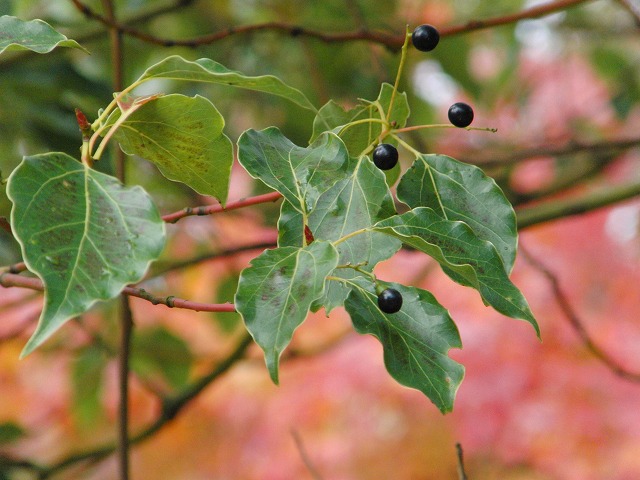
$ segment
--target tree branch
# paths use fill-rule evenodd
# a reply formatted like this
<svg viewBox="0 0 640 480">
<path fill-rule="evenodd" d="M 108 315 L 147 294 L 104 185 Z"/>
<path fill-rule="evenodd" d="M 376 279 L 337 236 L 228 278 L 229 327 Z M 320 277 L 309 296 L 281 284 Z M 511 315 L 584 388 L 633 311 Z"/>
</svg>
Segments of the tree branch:
<svg viewBox="0 0 640 480">
<path fill-rule="evenodd" d="M 242 208 L 263 203 L 274 202 L 281 198 L 283 196 L 278 192 L 271 192 L 269 193 L 239 200 L 234 202 L 230 202 L 224 207 L 218 204 L 214 205 L 208 205 L 196 207 L 188 207 L 176 212 L 162 216 L 163 221 L 170 223 L 175 223 L 180 219 L 189 216 L 203 216 Z"/>
<path fill-rule="evenodd" d="M 580 318 L 571 305 L 561 287 L 558 277 L 553 273 L 539 260 L 532 255 L 524 246 L 520 245 L 519 249 L 523 254 L 530 265 L 538 271 L 548 280 L 557 303 L 572 327 L 587 349 L 611 371 L 615 375 L 623 379 L 640 384 L 640 373 L 632 372 L 625 368 L 612 358 L 593 341 L 583 324 Z"/>
<path fill-rule="evenodd" d="M 585 152 L 594 154 L 597 153 L 607 153 L 621 151 L 640 146 L 640 138 L 634 138 L 630 139 L 610 140 L 598 142 L 588 143 L 572 141 L 565 145 L 549 147 L 546 146 L 520 150 L 515 150 L 512 146 L 507 154 L 501 154 L 493 152 L 489 154 L 484 154 L 480 152 L 470 154 L 469 158 L 465 159 L 458 158 L 458 160 L 477 165 L 484 168 L 493 167 L 501 167 L 506 165 L 510 165 L 537 157 L 556 157 L 573 155 Z"/>
<path fill-rule="evenodd" d="M 399 51 L 405 40 L 404 34 L 398 35 L 364 29 L 347 32 L 324 32 L 296 25 L 279 22 L 271 22 L 231 27 L 221 31 L 188 39 L 168 39 L 146 33 L 127 25 L 116 23 L 95 12 L 79 0 L 71 0 L 78 10 L 82 12 L 86 17 L 97 21 L 110 28 L 114 28 L 122 33 L 148 43 L 166 47 L 179 46 L 184 46 L 193 48 L 204 45 L 208 45 L 232 36 L 242 34 L 248 34 L 261 31 L 274 31 L 287 34 L 293 37 L 305 36 L 327 43 L 362 41 L 381 44 L 394 51 Z M 450 36 L 512 23 L 520 20 L 540 17 L 584 3 L 591 0 L 558 0 L 513 14 L 472 21 L 462 25 L 450 27 L 444 27 L 440 29 L 441 37 Z"/>
<path fill-rule="evenodd" d="M 535 225 L 553 220 L 584 213 L 592 211 L 640 195 L 640 184 L 635 183 L 633 184 L 616 186 L 616 187 L 601 188 L 575 198 L 562 199 L 546 202 L 535 206 L 523 208 L 517 210 L 517 221 L 518 229 L 523 229 Z"/>
<path fill-rule="evenodd" d="M 141 288 L 126 286 L 121 293 L 146 300 L 154 305 L 162 304 L 170 308 L 179 308 L 197 311 L 216 312 L 235 312 L 235 306 L 229 303 L 219 304 L 201 303 L 183 299 L 174 296 L 160 297 L 154 295 Z M 34 290 L 43 291 L 44 287 L 42 282 L 39 278 L 27 277 L 20 275 L 7 272 L 0 274 L 0 286 L 7 288 L 14 287 L 28 288 Z"/>
</svg>

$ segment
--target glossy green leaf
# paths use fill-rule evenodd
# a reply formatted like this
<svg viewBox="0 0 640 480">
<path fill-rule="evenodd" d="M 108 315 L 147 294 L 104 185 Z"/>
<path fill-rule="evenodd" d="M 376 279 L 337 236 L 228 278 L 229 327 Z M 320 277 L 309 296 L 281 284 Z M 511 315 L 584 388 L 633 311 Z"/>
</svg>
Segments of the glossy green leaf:
<svg viewBox="0 0 640 480">
<path fill-rule="evenodd" d="M 403 242 L 431 256 L 440 263 L 444 271 L 455 281 L 478 290 L 484 302 L 506 316 L 524 320 L 532 324 L 539 336 L 539 327 L 523 295 L 511 281 L 493 244 L 476 236 L 464 222 L 445 220 L 431 209 L 426 207 L 419 207 L 401 215 L 392 217 L 377 224 L 373 229 L 398 238 Z"/>
<path fill-rule="evenodd" d="M 490 241 L 496 248 L 505 266 L 507 272 L 511 271 L 515 260 L 518 238 L 515 212 L 498 185 L 479 168 L 473 165 L 463 163 L 445 155 L 421 155 L 403 176 L 397 188 L 398 198 L 412 208 L 421 207 L 429 207 L 445 219 L 465 222 L 479 238 Z"/>
<path fill-rule="evenodd" d="M 19 425 L 13 422 L 5 422 L 0 424 L 0 445 L 3 445 L 13 443 L 21 439 L 25 434 L 25 430 Z"/>
<path fill-rule="evenodd" d="M 159 256 L 164 245 L 165 227 L 156 208 L 147 193 L 140 187 L 125 187 L 117 179 L 88 168 L 64 153 L 49 153 L 24 158 L 9 178 L 7 193 L 12 202 L 11 223 L 14 235 L 20 243 L 24 260 L 28 268 L 42 279 L 45 287 L 45 303 L 37 328 L 23 351 L 23 356 L 31 352 L 48 338 L 69 319 L 85 312 L 97 301 L 111 299 L 118 295 L 126 285 L 140 281 L 150 263 Z"/>
<path fill-rule="evenodd" d="M 151 379 L 153 381 L 166 380 L 171 387 L 180 388 L 187 383 L 193 361 L 193 356 L 186 342 L 163 327 L 157 327 L 152 329 L 136 330 L 132 343 L 132 369 L 143 378 Z"/>
<path fill-rule="evenodd" d="M 352 156 L 359 157 L 369 146 L 374 145 L 385 127 L 378 120 L 383 119 L 388 110 L 393 90 L 391 85 L 385 83 L 381 85 L 381 90 L 377 100 L 372 102 L 361 100 L 358 106 L 350 110 L 346 111 L 338 104 L 332 100 L 323 106 L 314 119 L 312 141 L 326 131 L 332 131 L 341 137 Z M 397 128 L 405 127 L 409 113 L 409 108 L 406 93 L 396 93 L 390 121 L 395 122 Z M 373 122 L 366 122 L 345 128 L 341 128 L 350 123 L 369 119 L 377 120 Z"/>
<path fill-rule="evenodd" d="M 232 143 L 223 132 L 225 124 L 223 117 L 209 100 L 201 96 L 189 97 L 177 94 L 172 94 L 151 99 L 139 106 L 117 129 L 115 137 L 127 154 L 140 156 L 154 163 L 166 178 L 184 183 L 200 194 L 213 196 L 223 204 L 226 202 L 233 159 Z M 122 112 L 117 110 L 109 117 L 108 124 L 115 124 Z"/>
<path fill-rule="evenodd" d="M 278 367 L 280 355 L 290 342 L 296 328 L 305 320 L 312 302 L 323 294 L 326 276 L 337 266 L 338 253 L 329 242 L 316 241 L 304 248 L 288 247 L 267 250 L 251 262 L 251 266 L 245 269 L 241 274 L 235 301 L 236 309 L 242 316 L 247 328 L 258 345 L 264 350 L 267 367 L 274 383 L 278 384 Z"/>
<path fill-rule="evenodd" d="M 82 427 L 89 428 L 93 427 L 102 410 L 101 400 L 104 375 L 104 370 L 107 364 L 107 357 L 103 348 L 96 346 L 89 346 L 80 353 L 74 360 L 71 374 L 71 378 L 73 389 L 73 404 L 72 413 L 75 418 Z"/>
<path fill-rule="evenodd" d="M 349 160 L 347 151 L 341 140 L 333 134 L 326 134 L 320 137 L 307 148 L 299 147 L 286 138 L 277 128 L 273 127 L 260 131 L 251 129 L 244 132 L 238 140 L 238 160 L 251 176 L 260 180 L 270 187 L 278 191 L 302 214 L 310 212 L 316 204 L 317 198 L 343 176 Z"/>
<path fill-rule="evenodd" d="M 153 79 L 166 79 L 192 81 L 227 85 L 271 94 L 282 97 L 306 109 L 315 111 L 316 109 L 301 91 L 287 85 L 280 79 L 272 75 L 254 76 L 248 76 L 238 72 L 230 70 L 224 66 L 212 60 L 204 58 L 193 61 L 189 61 L 176 55 L 168 57 L 147 69 L 135 83 L 138 84 Z"/>
<path fill-rule="evenodd" d="M 353 232 L 370 227 L 379 221 L 396 214 L 393 200 L 383 174 L 367 157 L 363 157 L 355 166 L 348 177 L 342 179 L 320 197 L 314 210 L 309 216 L 309 226 L 316 239 L 335 241 Z M 398 251 L 402 243 L 383 234 L 368 231 L 355 236 L 343 242 L 339 243 L 336 247 L 340 255 L 338 264 L 356 266 L 371 272 L 377 263 L 390 257 Z M 327 287 L 327 291 L 321 302 L 328 314 L 336 306 L 342 305 L 350 289 L 339 282 L 331 282 Z M 356 273 L 352 268 L 339 268 L 332 275 L 342 278 L 352 278 Z M 317 304 L 314 309 L 320 308 Z"/>
<path fill-rule="evenodd" d="M 53 29 L 50 25 L 43 21 L 38 19 L 29 21 L 24 21 L 12 16 L 4 15 L 0 17 L 0 55 L 6 51 L 27 50 L 42 54 L 47 53 L 58 47 L 67 47 L 80 49 L 88 53 L 86 49 L 73 40 L 69 39 L 64 35 Z"/>
<path fill-rule="evenodd" d="M 371 334 L 377 337 L 383 345 L 385 365 L 391 376 L 403 385 L 420 390 L 444 413 L 452 411 L 456 393 L 464 376 L 464 367 L 448 357 L 448 351 L 452 348 L 461 348 L 461 340 L 457 328 L 446 309 L 439 304 L 432 294 L 427 291 L 394 283 L 379 282 L 382 286 L 396 289 L 402 294 L 403 302 L 401 310 L 393 314 L 385 314 L 378 307 L 374 284 L 369 280 L 361 277 L 348 282 L 351 286 L 351 291 L 345 303 L 345 307 L 357 331 L 362 334 Z"/>
</svg>

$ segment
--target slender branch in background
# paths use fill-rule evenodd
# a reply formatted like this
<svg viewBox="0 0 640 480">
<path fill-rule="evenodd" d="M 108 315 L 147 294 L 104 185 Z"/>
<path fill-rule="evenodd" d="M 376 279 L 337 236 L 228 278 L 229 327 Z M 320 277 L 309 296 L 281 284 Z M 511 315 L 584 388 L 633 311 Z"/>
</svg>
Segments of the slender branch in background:
<svg viewBox="0 0 640 480">
<path fill-rule="evenodd" d="M 580 4 L 586 3 L 593 0 L 560 0 L 548 2 L 544 4 L 526 9 L 514 14 L 495 17 L 488 19 L 471 21 L 462 25 L 440 29 L 440 36 L 454 35 L 514 23 L 521 20 L 541 17 L 576 6 Z"/>
<path fill-rule="evenodd" d="M 156 420 L 152 422 L 137 434 L 129 438 L 129 445 L 134 445 L 146 440 L 165 426 L 208 386 L 229 370 L 233 365 L 243 358 L 246 350 L 252 342 L 250 334 L 245 334 L 239 341 L 231 353 L 223 360 L 218 363 L 210 372 L 194 382 L 179 393 L 163 400 L 161 413 Z M 117 447 L 112 442 L 86 451 L 71 453 L 56 463 L 48 467 L 25 461 L 14 461 L 14 466 L 36 472 L 41 480 L 49 478 L 54 475 L 81 462 L 89 461 L 94 462 L 102 460 L 115 452 Z"/>
<path fill-rule="evenodd" d="M 294 440 L 296 447 L 305 466 L 314 480 L 323 480 L 323 478 L 315 467 L 310 457 L 307 452 L 302 439 L 297 430 L 291 428 L 291 434 Z"/>
<path fill-rule="evenodd" d="M 133 317 L 129 302 L 129 297 L 125 295 L 120 295 L 120 303 L 121 307 L 120 318 L 121 328 L 119 362 L 119 375 L 118 373 L 120 399 L 118 410 L 118 459 L 120 480 L 129 480 L 129 436 L 128 431 L 129 409 L 129 376 L 130 366 L 129 362 L 131 347 L 131 341 L 133 326 Z"/>
<path fill-rule="evenodd" d="M 468 478 L 464 468 L 463 451 L 462 445 L 460 443 L 456 443 L 457 463 L 458 480 L 468 480 Z"/>
<path fill-rule="evenodd" d="M 554 296 L 565 317 L 573 328 L 587 349 L 611 371 L 615 375 L 623 379 L 640 384 L 640 373 L 632 372 L 621 365 L 600 348 L 592 339 L 584 326 L 582 321 L 569 302 L 561 287 L 558 277 L 550 270 L 538 259 L 533 256 L 524 246 L 520 245 L 520 250 L 529 264 L 542 274 L 548 281 Z"/>
<path fill-rule="evenodd" d="M 129 363 L 133 325 L 133 316 L 127 295 L 120 294 L 120 322 L 121 330 L 118 369 L 119 400 L 118 415 L 118 467 L 120 480 L 129 480 L 129 437 L 128 432 L 129 410 L 129 375 L 130 367 Z M 109 29 L 112 76 L 112 87 L 115 92 L 120 92 L 123 87 L 123 62 L 124 54 L 123 50 L 122 33 L 116 26 L 117 22 L 113 0 L 102 0 L 101 4 L 105 14 L 111 25 Z M 114 156 L 116 177 L 124 184 L 126 180 L 125 175 L 125 155 L 120 149 L 114 149 Z"/>
<path fill-rule="evenodd" d="M 567 217 L 588 212 L 620 202 L 640 195 L 640 183 L 635 183 L 628 185 L 623 185 L 612 187 L 603 187 L 588 193 L 581 195 L 576 198 L 559 199 L 534 206 L 516 210 L 518 229 L 522 229 L 553 220 Z"/>
<path fill-rule="evenodd" d="M 631 139 L 611 140 L 589 143 L 572 141 L 565 145 L 552 147 L 547 146 L 529 149 L 519 150 L 511 148 L 509 153 L 505 154 L 501 154 L 494 151 L 487 155 L 480 152 L 471 153 L 469 158 L 458 158 L 466 163 L 470 163 L 484 167 L 495 167 L 509 165 L 539 157 L 553 157 L 566 156 L 585 152 L 590 153 L 605 153 L 621 151 L 640 146 L 640 138 L 633 138 Z"/>
<path fill-rule="evenodd" d="M 180 219 L 189 216 L 203 216 L 246 207 L 263 203 L 275 202 L 283 196 L 278 192 L 271 192 L 266 194 L 239 200 L 234 202 L 229 202 L 224 208 L 220 205 L 208 205 L 196 207 L 188 207 L 176 212 L 162 216 L 163 221 L 170 223 L 175 223 Z"/>
<path fill-rule="evenodd" d="M 234 255 L 238 253 L 257 250 L 264 250 L 270 248 L 275 248 L 277 245 L 275 241 L 271 242 L 264 242 L 236 247 L 216 252 L 207 253 L 188 259 L 167 264 L 168 263 L 157 262 L 154 264 L 153 269 L 144 281 L 176 271 L 201 264 L 203 262 Z"/>
<path fill-rule="evenodd" d="M 324 32 L 296 25 L 278 22 L 271 22 L 231 27 L 221 31 L 188 39 L 170 39 L 158 37 L 141 31 L 130 26 L 116 23 L 95 12 L 79 0 L 71 0 L 78 10 L 89 18 L 100 22 L 110 28 L 114 28 L 122 33 L 149 43 L 167 47 L 176 46 L 196 47 L 211 44 L 229 37 L 240 34 L 247 34 L 262 31 L 275 31 L 287 34 L 293 37 L 306 36 L 327 43 L 362 41 L 381 44 L 392 50 L 397 51 L 403 46 L 405 35 L 396 35 L 378 31 L 362 30 L 347 32 Z M 441 37 L 460 34 L 477 30 L 513 23 L 523 19 L 535 18 L 548 15 L 592 0 L 559 0 L 530 8 L 514 14 L 473 21 L 457 26 L 439 28 Z"/>
</svg>

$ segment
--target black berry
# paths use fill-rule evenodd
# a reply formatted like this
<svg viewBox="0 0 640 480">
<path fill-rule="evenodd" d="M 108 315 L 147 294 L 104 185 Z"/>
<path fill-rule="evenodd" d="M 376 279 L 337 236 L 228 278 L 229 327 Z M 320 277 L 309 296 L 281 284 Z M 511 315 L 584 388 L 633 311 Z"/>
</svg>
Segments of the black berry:
<svg viewBox="0 0 640 480">
<path fill-rule="evenodd" d="M 373 152 L 373 159 L 374 163 L 379 169 L 384 170 L 389 170 L 393 168 L 398 162 L 398 150 L 394 146 L 390 144 L 382 143 L 375 148 Z"/>
<path fill-rule="evenodd" d="M 428 52 L 434 49 L 438 45 L 440 37 L 438 30 L 431 25 L 425 24 L 417 27 L 412 34 L 412 42 L 415 48 L 421 51 Z"/>
<path fill-rule="evenodd" d="M 381 292 L 378 296 L 378 305 L 381 311 L 389 314 L 398 312 L 401 308 L 403 301 L 402 296 L 400 292 L 392 288 L 387 288 Z"/>
<path fill-rule="evenodd" d="M 449 120 L 454 126 L 462 128 L 469 126 L 472 122 L 474 118 L 474 113 L 472 107 L 465 103 L 459 102 L 450 106 L 448 112 L 448 116 Z"/>
</svg>

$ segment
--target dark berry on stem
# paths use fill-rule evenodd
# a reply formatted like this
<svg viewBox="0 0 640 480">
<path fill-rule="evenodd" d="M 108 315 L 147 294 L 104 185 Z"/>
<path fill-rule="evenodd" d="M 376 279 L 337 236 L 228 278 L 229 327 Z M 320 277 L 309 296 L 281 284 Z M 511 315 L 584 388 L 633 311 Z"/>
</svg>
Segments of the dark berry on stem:
<svg viewBox="0 0 640 480">
<path fill-rule="evenodd" d="M 448 116 L 449 120 L 454 126 L 462 128 L 469 126 L 472 122 L 474 118 L 474 113 L 472 107 L 467 104 L 462 102 L 458 102 L 450 106 L 448 112 Z"/>
<path fill-rule="evenodd" d="M 391 314 L 398 312 L 401 308 L 403 301 L 402 296 L 400 292 L 392 288 L 387 288 L 381 292 L 378 296 L 378 306 L 382 312 Z"/>
<path fill-rule="evenodd" d="M 412 34 L 412 42 L 415 48 L 424 52 L 428 52 L 434 49 L 438 45 L 440 37 L 438 30 L 431 25 L 425 24 L 417 27 Z"/>
<path fill-rule="evenodd" d="M 398 150 L 394 146 L 390 144 L 382 143 L 375 148 L 373 152 L 373 159 L 374 163 L 379 169 L 384 170 L 389 170 L 393 168 L 398 162 Z"/>
</svg>

